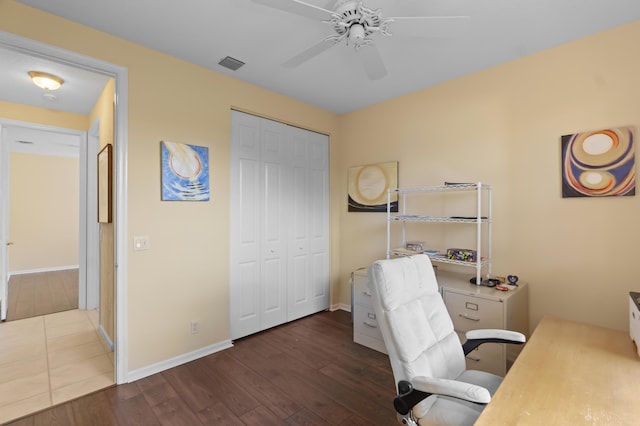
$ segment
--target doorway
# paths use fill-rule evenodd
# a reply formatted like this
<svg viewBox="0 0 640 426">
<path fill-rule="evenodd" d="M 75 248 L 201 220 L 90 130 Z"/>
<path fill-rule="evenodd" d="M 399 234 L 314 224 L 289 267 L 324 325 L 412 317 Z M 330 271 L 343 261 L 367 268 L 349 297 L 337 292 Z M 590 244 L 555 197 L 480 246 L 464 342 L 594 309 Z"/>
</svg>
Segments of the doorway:
<svg viewBox="0 0 640 426">
<path fill-rule="evenodd" d="M 115 383 L 123 383 L 127 381 L 127 339 L 126 290 L 127 271 L 126 246 L 127 225 L 126 218 L 126 164 L 127 160 L 128 74 L 127 69 L 99 60 L 0 31 L 0 47 L 30 55 L 41 60 L 46 60 L 74 67 L 113 78 L 114 84 L 114 135 L 114 190 L 113 194 L 114 206 L 114 221 L 112 229 L 114 246 L 110 265 L 107 265 L 114 278 L 114 316 L 114 345 Z M 6 249 L 6 232 L 0 235 L 0 262 L 4 262 Z M 0 171 L 0 177 L 5 178 L 5 169 Z M 4 201 L 0 197 L 0 205 Z"/>
<path fill-rule="evenodd" d="M 98 309 L 97 295 L 99 291 L 99 257 L 98 226 L 96 222 L 95 155 L 97 151 L 98 139 L 76 130 L 18 122 L 11 122 L 0 119 L 0 143 L 7 146 L 2 155 L 2 167 L 9 170 L 9 179 L 4 179 L 2 185 L 6 198 L 5 212 L 9 224 L 7 234 L 10 239 L 7 254 L 8 284 L 2 299 L 8 301 L 3 308 L 3 319 L 9 321 L 74 309 Z"/>
</svg>

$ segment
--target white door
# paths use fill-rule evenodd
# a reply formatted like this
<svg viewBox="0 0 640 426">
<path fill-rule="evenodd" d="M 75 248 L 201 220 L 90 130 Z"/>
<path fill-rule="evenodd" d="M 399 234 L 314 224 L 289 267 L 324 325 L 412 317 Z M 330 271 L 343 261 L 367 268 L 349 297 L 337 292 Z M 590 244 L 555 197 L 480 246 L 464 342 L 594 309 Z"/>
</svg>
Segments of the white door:
<svg viewBox="0 0 640 426">
<path fill-rule="evenodd" d="M 260 119 L 249 115 L 232 112 L 231 172 L 230 181 L 231 186 L 230 207 L 230 326 L 230 332 L 232 339 L 250 334 L 260 330 L 261 324 L 260 306 L 262 292 L 260 286 L 262 273 L 260 260 L 261 240 L 260 212 L 261 198 L 260 188 L 261 164 L 261 144 Z"/>
<path fill-rule="evenodd" d="M 328 137 L 239 112 L 232 111 L 231 173 L 230 290 L 231 339 L 235 339 L 328 308 L 329 300 L 328 259 Z"/>
<path fill-rule="evenodd" d="M 329 308 L 329 271 L 328 248 L 329 244 L 328 231 L 329 227 L 328 212 L 328 136 L 296 128 L 291 128 L 293 163 L 293 185 L 291 209 L 291 224 L 289 238 L 289 250 L 290 256 L 289 269 L 290 283 L 288 289 L 288 317 L 289 321 Z"/>
<path fill-rule="evenodd" d="M 259 217 L 262 232 L 261 239 L 261 249 L 262 281 L 260 285 L 262 292 L 262 307 L 261 330 L 285 323 L 287 319 L 286 297 L 287 281 L 287 245 L 288 209 L 287 202 L 289 198 L 291 179 L 289 175 L 289 151 L 287 135 L 287 126 L 281 123 L 262 119 L 261 124 L 261 189 L 262 200 Z"/>
</svg>

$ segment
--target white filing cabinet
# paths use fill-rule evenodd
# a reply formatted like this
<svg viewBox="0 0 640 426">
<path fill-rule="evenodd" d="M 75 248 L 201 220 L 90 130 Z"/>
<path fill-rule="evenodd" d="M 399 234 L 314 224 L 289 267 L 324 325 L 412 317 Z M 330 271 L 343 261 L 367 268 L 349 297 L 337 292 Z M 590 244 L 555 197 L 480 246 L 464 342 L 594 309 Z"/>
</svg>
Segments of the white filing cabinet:
<svg viewBox="0 0 640 426">
<path fill-rule="evenodd" d="M 367 269 L 363 268 L 357 270 L 352 273 L 352 306 L 353 328 L 354 342 L 363 345 L 380 352 L 387 353 L 381 332 L 380 331 L 372 303 L 372 296 L 368 286 Z"/>
<path fill-rule="evenodd" d="M 528 335 L 528 289 L 526 283 L 521 283 L 517 287 L 509 286 L 510 291 L 502 291 L 487 287 L 472 285 L 469 281 L 470 275 L 438 270 L 437 278 L 442 292 L 443 298 L 461 341 L 465 341 L 465 332 L 474 329 L 491 328 L 513 330 Z M 522 345 L 488 343 L 482 345 L 467 355 L 467 369 L 481 370 L 504 376 L 522 348 Z"/>
</svg>

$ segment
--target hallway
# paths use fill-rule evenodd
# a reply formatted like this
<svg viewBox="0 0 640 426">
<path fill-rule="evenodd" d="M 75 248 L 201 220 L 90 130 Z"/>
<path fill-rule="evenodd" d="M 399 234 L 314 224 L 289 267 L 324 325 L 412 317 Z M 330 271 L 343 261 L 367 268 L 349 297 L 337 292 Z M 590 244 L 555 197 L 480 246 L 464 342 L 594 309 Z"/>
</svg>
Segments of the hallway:
<svg viewBox="0 0 640 426">
<path fill-rule="evenodd" d="M 76 309 L 25 319 L 0 323 L 0 407 L 0 424 L 8 421 L 114 384 L 114 361 L 113 352 L 108 349 L 98 331 L 98 314 L 97 310 L 85 311 Z"/>
</svg>

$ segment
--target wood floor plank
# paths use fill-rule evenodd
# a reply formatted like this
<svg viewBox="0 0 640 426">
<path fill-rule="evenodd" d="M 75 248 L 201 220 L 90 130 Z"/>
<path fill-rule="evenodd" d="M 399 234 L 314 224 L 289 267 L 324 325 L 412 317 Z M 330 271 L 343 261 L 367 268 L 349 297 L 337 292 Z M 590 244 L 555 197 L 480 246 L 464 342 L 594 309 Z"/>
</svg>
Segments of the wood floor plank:
<svg viewBox="0 0 640 426">
<path fill-rule="evenodd" d="M 162 374 L 157 374 L 139 380 L 135 383 L 143 394 L 146 400 L 150 406 L 155 406 L 167 400 L 174 398 L 178 396 L 176 391 L 166 380 Z"/>
<path fill-rule="evenodd" d="M 226 352 L 223 352 L 211 357 L 207 357 L 202 360 L 203 363 L 210 364 L 216 373 L 226 377 L 250 394 L 262 405 L 266 407 L 280 418 L 285 419 L 301 409 L 300 405 L 289 397 L 276 386 L 253 370 L 241 363 L 237 361 Z M 231 353 L 235 348 L 231 348 Z"/>
<path fill-rule="evenodd" d="M 160 421 L 156 417 L 151 407 L 139 388 L 135 383 L 128 383 L 119 386 L 115 386 L 108 389 L 104 392 L 109 401 L 118 425 L 135 426 L 139 425 L 144 426 L 160 425 Z"/>
<path fill-rule="evenodd" d="M 201 424 L 196 414 L 190 408 L 182 398 L 176 396 L 153 407 L 153 410 L 161 425 L 172 426 L 191 426 Z"/>
<path fill-rule="evenodd" d="M 35 310 L 36 315 L 44 315 L 47 313 L 55 312 L 60 308 L 57 306 L 57 299 L 59 299 L 59 293 L 63 290 L 52 287 L 52 278 L 46 273 L 39 273 L 34 276 L 34 282 L 33 286 Z"/>
<path fill-rule="evenodd" d="M 299 411 L 287 419 L 286 418 L 285 424 L 293 426 L 300 425 L 327 426 L 331 425 L 318 416 L 310 411 L 305 409 Z"/>
<path fill-rule="evenodd" d="M 116 423 L 116 418 L 106 395 L 104 392 L 97 392 L 84 397 L 82 400 L 78 399 L 70 401 L 73 411 L 73 421 L 78 424 L 97 426 L 110 426 Z"/>
<path fill-rule="evenodd" d="M 234 381 L 220 375 L 209 367 L 201 359 L 183 366 L 162 373 L 181 396 L 194 411 L 198 411 L 222 401 L 237 417 L 254 409 L 260 405 L 253 397 Z"/>
<path fill-rule="evenodd" d="M 18 291 L 17 304 L 14 310 L 16 317 L 11 319 L 21 319 L 36 316 L 35 297 L 35 293 L 34 280 L 33 276 L 21 276 L 19 282 Z M 10 287 L 8 291 L 13 291 Z"/>
<path fill-rule="evenodd" d="M 259 406 L 254 409 L 244 414 L 241 418 L 242 423 L 246 425 L 253 426 L 274 426 L 281 425 L 284 423 L 282 419 L 275 415 L 271 412 L 265 406 Z"/>
<path fill-rule="evenodd" d="M 46 273 L 45 278 L 49 295 L 49 303 L 48 310 L 57 312 L 68 309 L 70 305 L 66 292 L 65 286 L 61 274 L 52 274 Z"/>
<path fill-rule="evenodd" d="M 396 416 L 392 406 L 394 394 L 393 378 L 387 356 L 354 343 L 349 312 L 338 311 L 320 313 L 235 341 L 232 348 L 139 380 L 133 383 L 112 387 L 24 418 L 9 424 L 13 426 L 51 425 L 187 425 L 191 426 L 212 425 L 238 426 L 245 425 L 396 425 Z"/>
<path fill-rule="evenodd" d="M 381 373 L 371 371 L 366 374 L 355 372 L 341 365 L 336 364 L 332 364 L 325 367 L 320 370 L 323 374 L 340 383 L 345 387 L 357 392 L 366 394 L 382 407 L 387 407 L 391 410 L 393 410 L 392 400 L 388 399 L 395 396 L 390 390 L 394 389 L 394 381 L 386 374 L 382 373 L 382 375 L 385 379 L 386 385 L 380 385 L 372 378 Z"/>
<path fill-rule="evenodd" d="M 113 411 L 118 425 L 133 426 L 149 426 L 162 425 L 152 408 L 147 402 L 143 395 L 139 395 L 117 403 L 117 409 Z"/>
<path fill-rule="evenodd" d="M 238 426 L 243 426 L 246 424 L 234 415 L 232 411 L 227 408 L 224 404 L 220 402 L 210 407 L 207 407 L 199 412 L 198 413 L 198 417 L 203 425 L 215 425 Z"/>
<path fill-rule="evenodd" d="M 275 384 L 284 392 L 299 403 L 333 425 L 337 424 L 352 414 L 340 404 L 335 401 L 330 395 L 310 385 L 311 377 L 322 375 L 318 371 L 305 365 L 302 361 L 296 359 L 283 351 L 276 351 L 268 343 L 264 342 L 262 336 L 258 336 L 250 341 L 252 350 L 238 351 L 234 353 L 242 357 L 243 362 Z"/>
<path fill-rule="evenodd" d="M 67 270 L 52 271 L 15 275 L 11 276 L 8 285 L 9 293 L 7 311 L 7 321 L 27 318 L 59 312 L 78 308 L 78 269 L 71 269 Z"/>
</svg>

